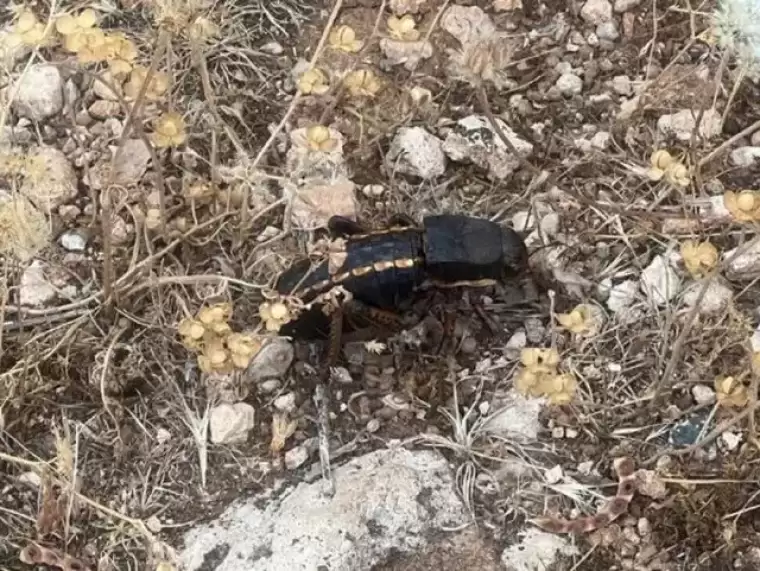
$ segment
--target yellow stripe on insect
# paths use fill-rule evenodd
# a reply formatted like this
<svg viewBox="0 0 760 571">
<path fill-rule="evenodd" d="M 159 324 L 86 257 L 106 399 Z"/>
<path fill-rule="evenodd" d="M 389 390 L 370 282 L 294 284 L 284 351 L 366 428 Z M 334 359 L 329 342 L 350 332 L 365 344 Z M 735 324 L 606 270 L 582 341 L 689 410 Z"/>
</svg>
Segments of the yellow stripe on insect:
<svg viewBox="0 0 760 571">
<path fill-rule="evenodd" d="M 367 238 L 371 237 L 375 237 L 409 230 L 414 228 L 414 226 L 395 226 L 393 227 L 371 231 L 360 234 L 355 234 L 350 236 L 350 240 L 358 240 Z"/>
<path fill-rule="evenodd" d="M 414 267 L 418 260 L 411 258 L 404 259 L 394 260 L 394 265 L 396 268 L 405 269 Z"/>
<path fill-rule="evenodd" d="M 351 272 L 354 276 L 359 277 L 363 276 L 373 271 L 373 267 L 370 265 L 366 266 L 352 269 Z"/>
<path fill-rule="evenodd" d="M 395 268 L 400 269 L 407 269 L 412 268 L 417 264 L 421 262 L 423 258 L 403 258 L 395 260 L 381 261 L 368 265 L 352 269 L 352 270 L 334 276 L 330 279 L 318 282 L 298 292 L 299 295 L 305 296 L 313 292 L 320 292 L 345 281 L 352 276 L 357 277 L 365 276 L 373 271 L 380 272 Z"/>
<path fill-rule="evenodd" d="M 432 280 L 431 283 L 437 287 L 442 288 L 467 287 L 485 287 L 494 285 L 498 282 L 493 279 L 484 278 L 486 279 L 474 280 L 466 280 L 454 282 L 443 282 L 436 280 Z"/>
<path fill-rule="evenodd" d="M 385 271 L 394 267 L 394 261 L 381 261 L 373 263 L 373 268 L 378 272 Z"/>
</svg>

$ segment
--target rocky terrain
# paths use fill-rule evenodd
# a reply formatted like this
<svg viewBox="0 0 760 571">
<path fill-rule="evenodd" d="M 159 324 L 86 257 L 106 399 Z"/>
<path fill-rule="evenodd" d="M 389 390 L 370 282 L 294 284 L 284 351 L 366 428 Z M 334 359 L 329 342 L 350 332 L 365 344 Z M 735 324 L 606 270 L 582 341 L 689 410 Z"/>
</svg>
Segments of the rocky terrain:
<svg viewBox="0 0 760 571">
<path fill-rule="evenodd" d="M 754 0 L 469 0 L 272 0 L 119 0 L 92 4 L 65 2 L 15 4 L 0 10 L 0 319 L 0 569 L 437 571 L 464 568 L 515 571 L 759 569 L 757 393 L 760 370 L 758 222 L 760 218 L 759 9 Z M 280 327 L 298 314 L 298 303 L 273 291 L 275 277 L 301 257 L 335 255 L 323 232 L 335 214 L 381 230 L 397 212 L 413 217 L 455 212 L 494 220 L 521 232 L 530 253 L 530 270 L 511 283 L 435 297 L 427 320 L 402 331 L 379 331 L 368 338 L 346 338 L 328 384 L 319 380 L 326 347 L 277 336 Z M 446 323 L 448 350 L 428 351 L 425 334 Z"/>
</svg>

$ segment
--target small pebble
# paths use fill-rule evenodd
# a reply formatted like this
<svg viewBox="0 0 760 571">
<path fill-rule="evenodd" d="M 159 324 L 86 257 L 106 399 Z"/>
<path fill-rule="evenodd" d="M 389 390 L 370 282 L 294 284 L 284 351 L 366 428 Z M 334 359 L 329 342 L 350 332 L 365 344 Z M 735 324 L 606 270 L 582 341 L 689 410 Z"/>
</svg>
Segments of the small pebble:
<svg viewBox="0 0 760 571">
<path fill-rule="evenodd" d="M 615 0 L 614 7 L 614 11 L 618 13 L 626 12 L 636 7 L 640 4 L 641 0 Z"/>
<path fill-rule="evenodd" d="M 85 231 L 76 229 L 64 232 L 59 238 L 59 242 L 63 248 L 70 252 L 82 252 L 86 249 L 87 243 L 87 235 Z"/>
<path fill-rule="evenodd" d="M 331 374 L 331 379 L 341 384 L 349 384 L 353 382 L 353 379 L 350 373 L 346 368 L 342 367 L 336 367 Z"/>
<path fill-rule="evenodd" d="M 256 238 L 257 242 L 261 243 L 273 238 L 279 234 L 280 230 L 273 226 L 266 226 L 262 232 Z"/>
<path fill-rule="evenodd" d="M 461 351 L 466 354 L 471 354 L 475 352 L 477 348 L 477 341 L 472 337 L 466 337 L 461 344 Z"/>
<path fill-rule="evenodd" d="M 551 434 L 552 434 L 552 438 L 557 439 L 562 439 L 565 435 L 565 430 L 562 426 L 558 426 L 553 428 Z"/>
<path fill-rule="evenodd" d="M 272 393 L 276 391 L 280 388 L 280 380 L 276 379 L 269 379 L 262 382 L 258 384 L 258 388 L 263 394 L 267 394 Z"/>
<path fill-rule="evenodd" d="M 156 440 L 161 444 L 165 443 L 171 439 L 171 432 L 165 428 L 161 427 L 156 430 Z"/>
<path fill-rule="evenodd" d="M 260 47 L 260 50 L 266 53 L 274 55 L 279 55 L 283 53 L 284 49 L 282 45 L 279 42 L 273 41 L 265 44 Z"/>
<path fill-rule="evenodd" d="M 18 478 L 19 483 L 27 484 L 33 487 L 38 488 L 41 484 L 41 477 L 37 473 L 33 471 L 29 471 L 21 474 Z"/>
<path fill-rule="evenodd" d="M 289 392 L 278 397 L 274 400 L 273 404 L 276 409 L 285 412 L 293 412 L 296 407 L 296 394 L 293 392 Z"/>
<path fill-rule="evenodd" d="M 367 423 L 366 428 L 369 433 L 374 433 L 378 431 L 381 425 L 380 419 L 374 418 Z"/>
<path fill-rule="evenodd" d="M 620 35 L 618 31 L 617 24 L 613 21 L 608 21 L 602 23 L 597 26 L 596 30 L 596 34 L 600 40 L 612 42 L 616 41 Z"/>
<path fill-rule="evenodd" d="M 556 465 L 550 469 L 545 472 L 545 478 L 547 483 L 551 484 L 555 484 L 560 482 L 563 478 L 563 471 L 561 465 Z"/>
<path fill-rule="evenodd" d="M 695 385 L 692 389 L 692 394 L 694 399 L 696 403 L 700 405 L 711 404 L 715 402 L 716 398 L 716 394 L 713 388 L 706 385 Z"/>
<path fill-rule="evenodd" d="M 623 536 L 629 544 L 634 545 L 638 545 L 641 543 L 641 539 L 638 535 L 636 531 L 631 527 L 624 527 L 622 531 Z"/>
<path fill-rule="evenodd" d="M 619 75 L 612 78 L 612 88 L 617 94 L 627 96 L 631 95 L 633 92 L 631 81 L 629 77 L 625 75 Z"/>
<path fill-rule="evenodd" d="M 295 470 L 306 462 L 309 457 L 309 453 L 307 447 L 303 445 L 301 445 L 285 452 L 284 459 L 285 465 L 288 470 Z"/>
<path fill-rule="evenodd" d="M 739 445 L 742 439 L 742 435 L 730 431 L 726 431 L 720 435 L 720 440 L 723 445 L 724 449 L 728 451 L 732 451 L 736 449 Z"/>
<path fill-rule="evenodd" d="M 637 530 L 640 537 L 646 537 L 650 535 L 652 531 L 652 526 L 648 519 L 642 517 L 638 519 L 637 526 Z"/>
<path fill-rule="evenodd" d="M 385 190 L 384 186 L 381 184 L 368 184 L 362 188 L 362 192 L 367 198 L 374 197 L 378 197 L 382 196 Z"/>
<path fill-rule="evenodd" d="M 581 93 L 583 86 L 583 82 L 581 78 L 572 73 L 563 73 L 556 82 L 556 86 L 562 95 L 566 97 L 579 94 Z"/>
<path fill-rule="evenodd" d="M 611 138 L 611 134 L 605 131 L 600 131 L 591 138 L 590 143 L 592 147 L 598 150 L 606 150 L 609 146 Z"/>
<path fill-rule="evenodd" d="M 591 474 L 593 469 L 593 461 L 586 461 L 578 464 L 577 470 L 581 474 L 587 476 Z"/>
<path fill-rule="evenodd" d="M 562 61 L 557 63 L 555 67 L 555 71 L 561 75 L 571 73 L 572 71 L 572 65 L 566 61 Z"/>
<path fill-rule="evenodd" d="M 664 455 L 656 460 L 655 468 L 658 473 L 665 473 L 669 471 L 673 465 L 673 458 L 667 455 Z"/>
</svg>

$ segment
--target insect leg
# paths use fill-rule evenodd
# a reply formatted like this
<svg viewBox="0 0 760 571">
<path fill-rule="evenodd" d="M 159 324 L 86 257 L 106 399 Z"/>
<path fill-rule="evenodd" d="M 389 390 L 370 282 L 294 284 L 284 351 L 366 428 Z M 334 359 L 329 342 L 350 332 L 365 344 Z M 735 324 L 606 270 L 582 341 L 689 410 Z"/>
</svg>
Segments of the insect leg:
<svg viewBox="0 0 760 571">
<path fill-rule="evenodd" d="M 330 460 L 329 440 L 330 435 L 329 412 L 331 369 L 337 365 L 340 353 L 343 322 L 343 314 L 341 301 L 335 298 L 324 308 L 329 312 L 330 324 L 329 330 L 327 354 L 320 379 L 315 391 L 314 398 L 318 413 L 318 446 L 321 468 L 327 496 L 332 496 L 335 492 L 335 485 L 332 475 Z"/>
<path fill-rule="evenodd" d="M 401 315 L 391 311 L 373 307 L 355 299 L 345 304 L 345 309 L 347 316 L 351 319 L 365 321 L 375 325 L 379 325 L 395 329 L 402 329 L 405 323 Z"/>
</svg>

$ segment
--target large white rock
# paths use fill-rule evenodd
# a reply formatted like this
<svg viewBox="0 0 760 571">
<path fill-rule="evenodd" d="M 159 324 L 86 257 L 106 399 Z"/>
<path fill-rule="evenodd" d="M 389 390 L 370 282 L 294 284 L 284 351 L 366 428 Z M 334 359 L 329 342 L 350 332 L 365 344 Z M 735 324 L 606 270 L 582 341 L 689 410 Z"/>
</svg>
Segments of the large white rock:
<svg viewBox="0 0 760 571">
<path fill-rule="evenodd" d="M 672 135 L 681 141 L 688 141 L 690 140 L 696 124 L 696 120 L 699 115 L 699 110 L 684 109 L 676 113 L 664 115 L 659 118 L 657 124 L 658 130 L 665 135 Z M 707 139 L 713 138 L 721 133 L 721 118 L 720 113 L 713 109 L 710 109 L 705 111 L 701 119 L 698 131 L 700 136 Z"/>
<path fill-rule="evenodd" d="M 494 179 L 504 179 L 513 173 L 520 165 L 520 159 L 513 154 L 492 127 L 487 117 L 478 115 L 471 115 L 460 120 L 446 138 L 443 144 L 443 150 L 453 161 L 472 162 L 484 169 L 488 169 L 489 176 Z M 510 129 L 504 121 L 497 117 L 496 121 L 504 134 L 523 158 L 529 156 L 533 151 L 533 145 L 518 137 L 516 133 Z"/>
<path fill-rule="evenodd" d="M 454 476 L 445 458 L 437 451 L 410 451 L 400 447 L 378 451 L 356 458 L 334 470 L 336 491 L 332 497 L 325 494 L 323 482 L 303 483 L 282 492 L 273 498 L 254 497 L 230 506 L 217 520 L 190 530 L 185 536 L 180 561 L 186 571 L 315 571 L 322 568 L 332 571 L 369 571 L 392 554 L 401 554 L 422 548 L 446 527 L 455 529 L 469 519 L 455 491 Z"/>
<path fill-rule="evenodd" d="M 440 139 L 421 127 L 404 127 L 399 130 L 391 143 L 386 159 L 386 165 L 392 171 L 396 171 L 426 179 L 430 179 L 444 174 L 446 165 L 446 157 L 443 151 Z"/>
<path fill-rule="evenodd" d="M 610 290 L 607 300 L 607 306 L 610 311 L 617 314 L 630 307 L 635 302 L 638 290 L 638 284 L 632 280 L 627 280 L 613 286 Z"/>
<path fill-rule="evenodd" d="M 726 272 L 726 276 L 730 279 L 742 279 L 753 278 L 760 275 L 760 241 L 753 238 L 750 242 L 746 243 L 739 247 L 725 252 L 722 257 L 724 261 L 730 260 L 727 265 Z"/>
<path fill-rule="evenodd" d="M 545 404 L 545 399 L 525 398 L 516 391 L 512 390 L 504 398 L 493 403 L 493 409 L 488 418 L 484 423 L 483 429 L 488 432 L 512 439 L 524 439 L 528 441 L 537 439 L 541 426 L 539 416 Z"/>
<path fill-rule="evenodd" d="M 556 82 L 556 86 L 562 94 L 567 97 L 581 93 L 583 86 L 583 82 L 581 78 L 574 73 L 568 72 L 561 75 Z"/>
<path fill-rule="evenodd" d="M 581 17 L 587 22 L 591 24 L 598 25 L 611 20 L 613 16 L 613 5 L 607 0 L 587 0 L 581 10 Z"/>
<path fill-rule="evenodd" d="M 58 113 L 62 110 L 64 102 L 63 91 L 63 79 L 57 66 L 42 64 L 32 65 L 22 77 L 19 83 L 17 96 L 13 106 L 19 114 L 34 121 L 42 121 Z"/>
<path fill-rule="evenodd" d="M 19 191 L 36 205 L 40 210 L 48 214 L 60 206 L 74 199 L 78 194 L 78 181 L 76 173 L 68 159 L 61 151 L 54 147 L 48 146 L 41 146 L 34 149 L 32 153 L 34 167 L 27 173 Z"/>
<path fill-rule="evenodd" d="M 734 149 L 730 154 L 731 161 L 735 166 L 746 167 L 750 166 L 760 158 L 760 147 L 756 146 L 745 146 Z"/>
<path fill-rule="evenodd" d="M 520 534 L 520 540 L 503 550 L 501 558 L 505 571 L 538 571 L 551 568 L 560 556 L 570 556 L 578 554 L 578 549 L 569 542 L 566 538 L 556 534 L 552 534 L 535 528 L 531 528 Z"/>
<path fill-rule="evenodd" d="M 210 438 L 211 442 L 219 444 L 224 443 L 236 443 L 246 441 L 249 431 L 254 427 L 255 417 L 255 410 L 250 404 L 239 402 L 234 404 L 225 403 L 214 407 L 210 413 L 209 424 Z"/>
<path fill-rule="evenodd" d="M 677 273 L 670 265 L 664 256 L 658 255 L 652 261 L 648 267 L 643 270 L 641 277 L 641 287 L 643 292 L 649 296 L 658 305 L 664 305 L 676 296 L 679 292 L 681 281 Z"/>
<path fill-rule="evenodd" d="M 707 315 L 718 314 L 725 311 L 733 299 L 733 291 L 726 281 L 721 278 L 717 277 L 711 280 L 697 310 L 700 314 Z M 683 293 L 683 299 L 685 306 L 691 309 L 695 306 L 703 287 L 703 281 L 697 281 L 689 284 L 685 289 Z"/>
<path fill-rule="evenodd" d="M 56 296 L 56 289 L 50 282 L 45 274 L 45 264 L 39 260 L 34 260 L 26 269 L 23 273 L 20 279 L 19 294 L 19 303 L 23 306 L 29 306 L 40 307 L 52 301 Z"/>
</svg>

